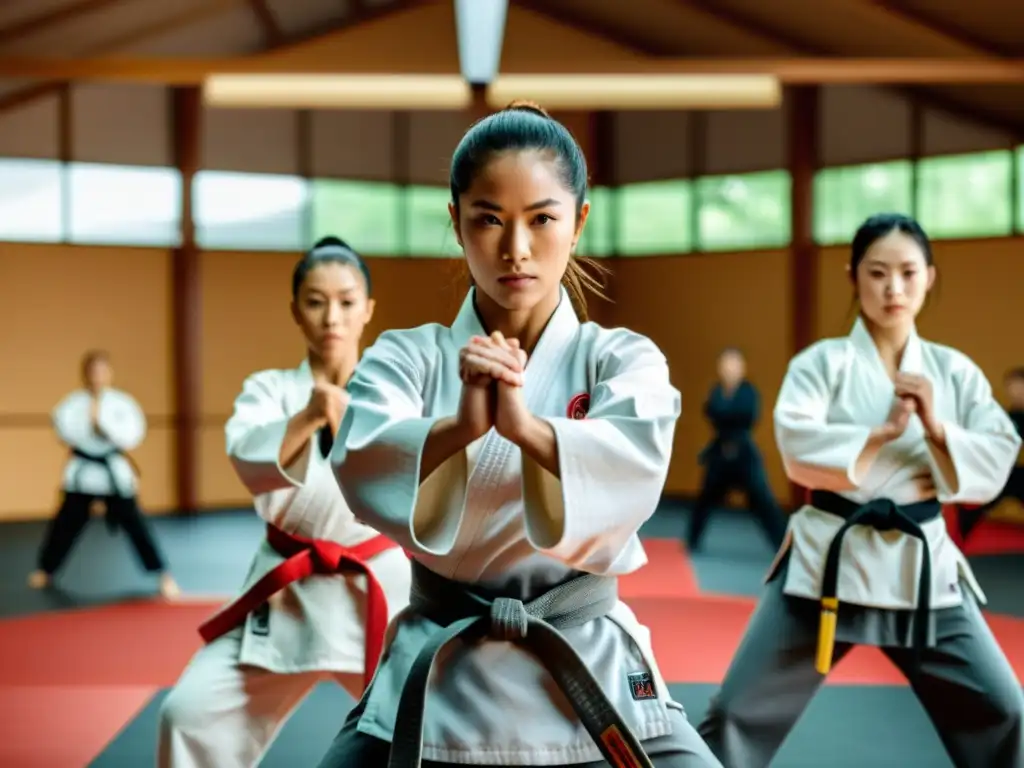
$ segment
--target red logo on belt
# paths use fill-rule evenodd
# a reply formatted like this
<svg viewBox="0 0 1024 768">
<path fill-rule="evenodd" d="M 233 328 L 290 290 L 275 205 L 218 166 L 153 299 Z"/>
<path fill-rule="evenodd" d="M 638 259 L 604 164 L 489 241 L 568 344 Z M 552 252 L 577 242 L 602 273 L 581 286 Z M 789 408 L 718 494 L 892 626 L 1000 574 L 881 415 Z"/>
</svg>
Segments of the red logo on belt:
<svg viewBox="0 0 1024 768">
<path fill-rule="evenodd" d="M 579 393 L 570 400 L 567 410 L 567 418 L 574 420 L 585 420 L 589 411 L 590 401 L 590 396 L 586 393 Z"/>
</svg>

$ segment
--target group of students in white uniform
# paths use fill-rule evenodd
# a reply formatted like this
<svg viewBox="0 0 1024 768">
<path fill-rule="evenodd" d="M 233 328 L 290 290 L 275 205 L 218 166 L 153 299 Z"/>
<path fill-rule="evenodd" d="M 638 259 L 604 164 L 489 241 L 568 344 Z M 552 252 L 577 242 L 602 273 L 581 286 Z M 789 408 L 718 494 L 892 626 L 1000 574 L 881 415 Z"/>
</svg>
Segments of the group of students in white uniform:
<svg viewBox="0 0 1024 768">
<path fill-rule="evenodd" d="M 648 631 L 617 596 L 616 580 L 647 562 L 637 531 L 659 504 L 682 402 L 661 351 L 643 335 L 586 321 L 585 291 L 599 287 L 574 254 L 589 213 L 585 156 L 567 129 L 533 104 L 514 104 L 473 124 L 454 152 L 450 174 L 452 223 L 473 284 L 453 324 L 386 331 L 360 356 L 359 339 L 374 310 L 370 274 L 361 258 L 339 238 L 323 238 L 294 269 L 291 312 L 308 345 L 308 358 L 295 370 L 264 370 L 246 379 L 226 428 L 228 453 L 268 529 L 240 595 L 200 628 L 205 642 L 162 705 L 158 753 L 160 768 L 230 768 L 256 765 L 283 723 L 317 681 L 333 678 L 357 700 L 320 768 L 556 765 L 677 768 L 766 767 L 834 663 L 858 643 L 878 646 L 905 672 L 957 768 L 1024 767 L 1021 686 L 978 609 L 985 599 L 964 557 L 947 535 L 939 505 L 988 501 L 1002 490 L 1022 442 L 979 368 L 961 352 L 919 338 L 914 323 L 936 277 L 928 238 L 914 220 L 880 214 L 864 222 L 852 242 L 849 275 L 861 312 L 849 336 L 818 341 L 791 360 L 774 411 L 776 438 L 789 476 L 809 491 L 808 504 L 793 514 L 756 611 L 705 721 L 693 728 L 659 672 Z M 141 437 L 118 433 L 101 408 L 103 451 L 124 451 Z M 39 566 L 46 579 L 54 571 L 54 554 Z"/>
</svg>

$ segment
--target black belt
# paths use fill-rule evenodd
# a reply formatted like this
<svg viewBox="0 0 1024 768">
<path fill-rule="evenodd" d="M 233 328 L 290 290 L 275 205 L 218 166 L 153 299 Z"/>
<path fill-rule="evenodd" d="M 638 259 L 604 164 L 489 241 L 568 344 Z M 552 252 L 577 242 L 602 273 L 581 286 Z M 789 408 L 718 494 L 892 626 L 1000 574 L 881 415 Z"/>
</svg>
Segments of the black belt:
<svg viewBox="0 0 1024 768">
<path fill-rule="evenodd" d="M 734 430 L 719 432 L 701 451 L 698 455 L 699 464 L 706 464 L 714 458 L 720 458 L 730 461 L 734 461 L 743 453 L 752 447 L 753 441 L 749 432 L 745 430 Z"/>
<path fill-rule="evenodd" d="M 131 462 L 123 452 L 117 449 L 101 454 L 94 454 L 72 446 L 71 455 L 85 462 L 104 466 L 108 475 L 111 486 L 111 497 L 122 497 L 117 484 L 111 461 L 114 457 L 123 456 Z M 114 504 L 106 503 L 105 520 L 109 531 L 115 531 L 119 523 Z M 78 486 L 78 478 L 76 472 L 75 485 Z"/>
<path fill-rule="evenodd" d="M 930 620 L 930 601 L 932 582 L 930 549 L 921 524 L 941 516 L 941 504 L 935 499 L 900 506 L 890 499 L 883 498 L 860 504 L 832 492 L 812 491 L 810 499 L 811 506 L 842 518 L 844 522 L 832 540 L 827 553 L 822 580 L 821 611 L 816 666 L 821 675 L 831 670 L 839 602 L 837 597 L 840 559 L 843 539 L 850 528 L 856 525 L 865 525 L 880 531 L 898 530 L 922 541 L 922 554 L 916 613 L 914 617 L 913 642 L 915 661 L 911 668 L 916 669 L 922 651 L 927 645 Z"/>
<path fill-rule="evenodd" d="M 616 578 L 584 574 L 554 588 L 528 603 L 510 598 L 484 595 L 470 586 L 444 578 L 413 560 L 410 609 L 443 627 L 427 640 L 413 663 L 400 696 L 388 765 L 392 768 L 415 768 L 421 765 L 423 717 L 429 678 L 435 659 L 444 646 L 457 637 L 467 644 L 487 638 L 508 641 L 533 654 L 552 676 L 609 764 L 626 768 L 654 768 L 650 758 L 579 656 L 558 630 L 585 624 L 608 614 L 618 601 Z"/>
</svg>

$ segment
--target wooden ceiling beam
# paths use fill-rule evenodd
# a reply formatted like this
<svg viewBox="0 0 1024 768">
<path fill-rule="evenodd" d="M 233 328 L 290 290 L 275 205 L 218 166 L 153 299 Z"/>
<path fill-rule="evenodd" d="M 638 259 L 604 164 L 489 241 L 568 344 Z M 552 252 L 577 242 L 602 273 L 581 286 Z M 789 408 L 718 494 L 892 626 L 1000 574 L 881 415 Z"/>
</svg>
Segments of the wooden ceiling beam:
<svg viewBox="0 0 1024 768">
<path fill-rule="evenodd" d="M 595 17 L 589 17 L 569 11 L 555 5 L 548 0 L 514 0 L 515 5 L 526 9 L 567 27 L 581 31 L 587 34 L 619 45 L 640 54 L 655 57 L 671 56 L 679 53 L 662 45 L 653 44 L 650 40 L 630 32 L 620 26 L 605 22 Z"/>
<path fill-rule="evenodd" d="M 248 0 L 249 5 L 263 33 L 266 48 L 271 48 L 280 45 L 285 42 L 286 36 L 267 0 Z"/>
<path fill-rule="evenodd" d="M 1010 58 L 1019 54 L 1023 51 L 1014 51 L 1000 50 L 989 41 L 985 41 L 973 36 L 966 31 L 942 20 L 931 14 L 905 6 L 897 0 L 861 0 L 865 4 L 891 20 L 895 20 L 920 29 L 942 38 L 974 55 L 996 58 Z"/>
<path fill-rule="evenodd" d="M 1024 60 L 956 59 L 916 59 L 776 57 L 742 58 L 695 58 L 643 57 L 595 66 L 591 63 L 560 63 L 557 69 L 545 65 L 542 55 L 515 68 L 505 67 L 501 74 L 620 74 L 765 75 L 777 77 L 783 84 L 937 84 L 1024 83 Z M 243 57 L 206 58 L 184 57 L 104 57 L 75 59 L 0 57 L 0 77 L 28 79 L 70 80 L 195 85 L 212 75 L 247 74 L 402 74 L 455 74 L 444 65 L 418 66 L 414 70 L 402 71 L 359 60 L 348 62 L 297 62 L 266 55 Z"/>
<path fill-rule="evenodd" d="M 952 117 L 973 122 L 1009 135 L 1015 139 L 1024 135 L 1024 125 L 987 109 L 982 109 L 949 97 L 934 88 L 945 85 L 964 84 L 962 80 L 942 78 L 935 80 L 906 81 L 889 83 L 877 82 L 873 84 L 895 86 L 894 90 L 908 100 L 916 101 L 922 106 L 940 111 Z M 728 8 L 724 8 L 708 0 L 676 0 L 681 4 L 698 11 L 747 33 L 781 45 L 791 50 L 794 55 L 829 56 L 834 53 L 765 26 Z M 977 61 L 977 59 L 962 59 L 958 57 L 942 59 L 948 66 L 954 67 L 961 61 Z M 979 58 L 1000 63 L 1012 63 L 1009 59 L 993 60 L 990 56 Z M 930 59 L 912 59 L 919 62 L 934 61 Z M 919 87 L 926 84 L 935 86 L 930 88 Z"/>
<path fill-rule="evenodd" d="M 89 52 L 90 57 L 105 57 L 125 48 L 134 46 L 221 13 L 231 7 L 239 5 L 247 0 L 208 0 L 204 5 L 187 9 L 177 14 L 111 40 Z M 302 45 L 321 37 L 339 32 L 424 2 L 426 0 L 397 0 L 389 5 L 370 7 L 360 3 L 344 19 L 310 34 L 289 38 L 285 36 L 279 43 L 268 46 L 264 53 L 280 53 Z M 59 66 L 55 76 L 43 74 L 26 78 L 44 81 L 0 97 L 0 114 L 56 93 L 70 81 L 77 79 L 71 70 Z M 128 82 L 157 83 L 169 84 L 165 81 L 143 78 Z M 77 59 L 45 59 L 46 62 L 73 63 Z M 201 81 L 185 79 L 183 85 L 194 85 Z M 157 61 L 147 57 L 139 57 L 133 61 Z M 126 81 L 120 78 L 96 78 L 102 80 Z M 90 58 L 86 61 L 104 60 L 100 58 Z"/>
<path fill-rule="evenodd" d="M 245 0 L 209 0 L 204 5 L 185 9 L 172 16 L 157 20 L 142 28 L 136 29 L 105 42 L 91 51 L 90 55 L 100 56 L 113 51 L 122 50 L 162 36 L 178 29 L 203 21 L 243 2 Z M 44 80 L 0 97 L 0 115 L 44 97 L 56 94 L 68 84 L 67 80 Z"/>
<path fill-rule="evenodd" d="M 0 46 L 15 40 L 20 40 L 37 33 L 66 23 L 79 17 L 87 15 L 121 3 L 126 0 L 81 0 L 79 2 L 43 12 L 19 21 L 0 30 Z"/>
</svg>

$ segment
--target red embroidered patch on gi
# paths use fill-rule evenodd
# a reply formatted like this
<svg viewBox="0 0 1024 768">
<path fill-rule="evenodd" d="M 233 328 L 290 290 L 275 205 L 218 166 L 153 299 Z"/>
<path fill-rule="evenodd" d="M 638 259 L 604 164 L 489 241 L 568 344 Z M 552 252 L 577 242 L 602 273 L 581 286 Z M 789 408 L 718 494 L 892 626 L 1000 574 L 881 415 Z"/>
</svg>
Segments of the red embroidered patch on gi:
<svg viewBox="0 0 1024 768">
<path fill-rule="evenodd" d="M 632 697 L 635 700 L 657 699 L 657 696 L 651 674 L 647 672 L 628 674 L 628 680 Z"/>
<path fill-rule="evenodd" d="M 570 400 L 567 410 L 567 418 L 574 420 L 582 420 L 586 419 L 589 410 L 590 400 L 589 394 L 585 393 L 579 393 Z"/>
</svg>

